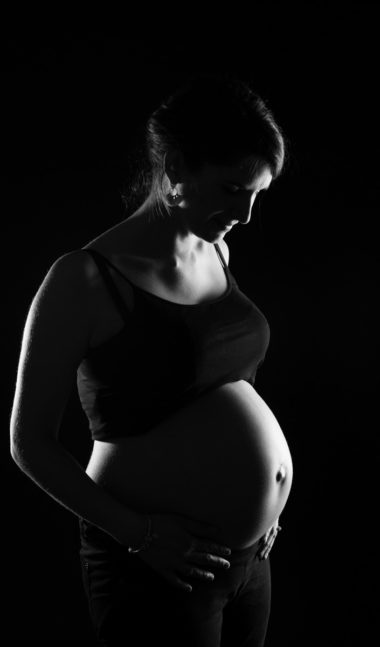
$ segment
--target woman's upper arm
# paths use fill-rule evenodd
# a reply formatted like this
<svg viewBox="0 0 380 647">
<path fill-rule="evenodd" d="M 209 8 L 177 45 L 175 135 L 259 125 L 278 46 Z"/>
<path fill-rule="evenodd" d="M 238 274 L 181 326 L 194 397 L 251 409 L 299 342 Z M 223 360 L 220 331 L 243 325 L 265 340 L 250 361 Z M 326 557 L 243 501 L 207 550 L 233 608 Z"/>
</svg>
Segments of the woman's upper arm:
<svg viewBox="0 0 380 647">
<path fill-rule="evenodd" d="M 35 295 L 28 312 L 23 332 L 18 367 L 16 385 L 10 423 L 11 451 L 32 447 L 35 442 L 41 439 L 57 440 L 59 428 L 66 404 L 76 380 L 76 370 L 89 346 L 94 322 L 94 315 L 91 294 L 90 271 L 86 254 L 70 252 L 60 257 L 52 264 Z"/>
</svg>

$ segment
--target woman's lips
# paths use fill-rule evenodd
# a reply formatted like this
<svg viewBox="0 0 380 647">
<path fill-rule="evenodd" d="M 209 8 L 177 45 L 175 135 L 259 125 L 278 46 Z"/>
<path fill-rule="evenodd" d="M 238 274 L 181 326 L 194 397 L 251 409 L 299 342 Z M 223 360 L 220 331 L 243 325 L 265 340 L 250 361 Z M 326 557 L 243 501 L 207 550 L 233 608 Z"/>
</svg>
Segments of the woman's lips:
<svg viewBox="0 0 380 647">
<path fill-rule="evenodd" d="M 214 217 L 214 219 L 219 226 L 221 228 L 227 230 L 231 229 L 234 223 L 228 222 L 226 222 L 221 219 L 217 217 Z"/>
</svg>

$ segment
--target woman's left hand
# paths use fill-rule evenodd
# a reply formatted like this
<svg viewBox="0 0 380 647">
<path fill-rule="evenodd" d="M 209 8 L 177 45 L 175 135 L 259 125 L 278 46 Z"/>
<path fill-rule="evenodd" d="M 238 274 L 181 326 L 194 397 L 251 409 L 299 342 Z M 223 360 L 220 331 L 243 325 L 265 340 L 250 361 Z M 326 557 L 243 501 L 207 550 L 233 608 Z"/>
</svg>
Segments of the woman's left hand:
<svg viewBox="0 0 380 647">
<path fill-rule="evenodd" d="M 272 548 L 276 537 L 278 533 L 282 528 L 279 524 L 279 518 L 273 525 L 265 534 L 262 538 L 259 547 L 258 556 L 259 560 L 267 559 Z"/>
</svg>

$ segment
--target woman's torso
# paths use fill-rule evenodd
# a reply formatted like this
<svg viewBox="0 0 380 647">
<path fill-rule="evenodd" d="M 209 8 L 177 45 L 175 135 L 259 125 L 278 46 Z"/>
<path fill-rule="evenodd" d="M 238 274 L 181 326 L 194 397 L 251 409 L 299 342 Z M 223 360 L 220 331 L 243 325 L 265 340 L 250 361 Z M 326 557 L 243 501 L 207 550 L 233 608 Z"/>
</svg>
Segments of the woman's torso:
<svg viewBox="0 0 380 647">
<path fill-rule="evenodd" d="M 292 476 L 292 461 L 287 443 L 276 418 L 251 384 L 242 379 L 220 387 L 206 394 L 141 436 L 114 438 L 106 442 L 96 439 L 86 472 L 92 479 L 128 506 L 142 511 L 171 512 L 213 523 L 221 529 L 218 538 L 237 548 L 244 547 L 256 541 L 272 524 L 282 511 L 290 491 Z M 180 303 L 211 302 L 226 292 L 227 284 L 226 274 L 212 246 L 206 248 L 205 253 L 189 274 L 169 283 L 163 281 L 149 264 L 129 254 L 118 255 L 115 251 L 120 244 L 120 233 L 117 227 L 87 244 L 84 248 L 94 249 L 113 262 L 132 283 L 164 299 Z M 95 273 L 93 278 L 99 313 L 90 347 L 95 347 L 119 332 L 123 323 L 100 277 Z M 113 278 L 127 305 L 133 301 L 133 288 L 113 271 Z M 128 233 L 128 221 L 122 224 L 123 236 Z"/>
</svg>

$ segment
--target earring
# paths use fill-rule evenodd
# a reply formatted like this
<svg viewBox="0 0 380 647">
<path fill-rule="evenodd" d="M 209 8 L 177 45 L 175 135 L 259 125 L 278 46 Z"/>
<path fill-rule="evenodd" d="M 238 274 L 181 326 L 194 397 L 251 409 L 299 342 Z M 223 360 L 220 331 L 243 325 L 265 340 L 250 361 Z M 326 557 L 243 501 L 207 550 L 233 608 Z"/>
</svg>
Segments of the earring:
<svg viewBox="0 0 380 647">
<path fill-rule="evenodd" d="M 170 198 L 171 201 L 176 202 L 180 197 L 181 196 L 177 193 L 172 193 L 174 194 L 169 194 Z"/>
</svg>

